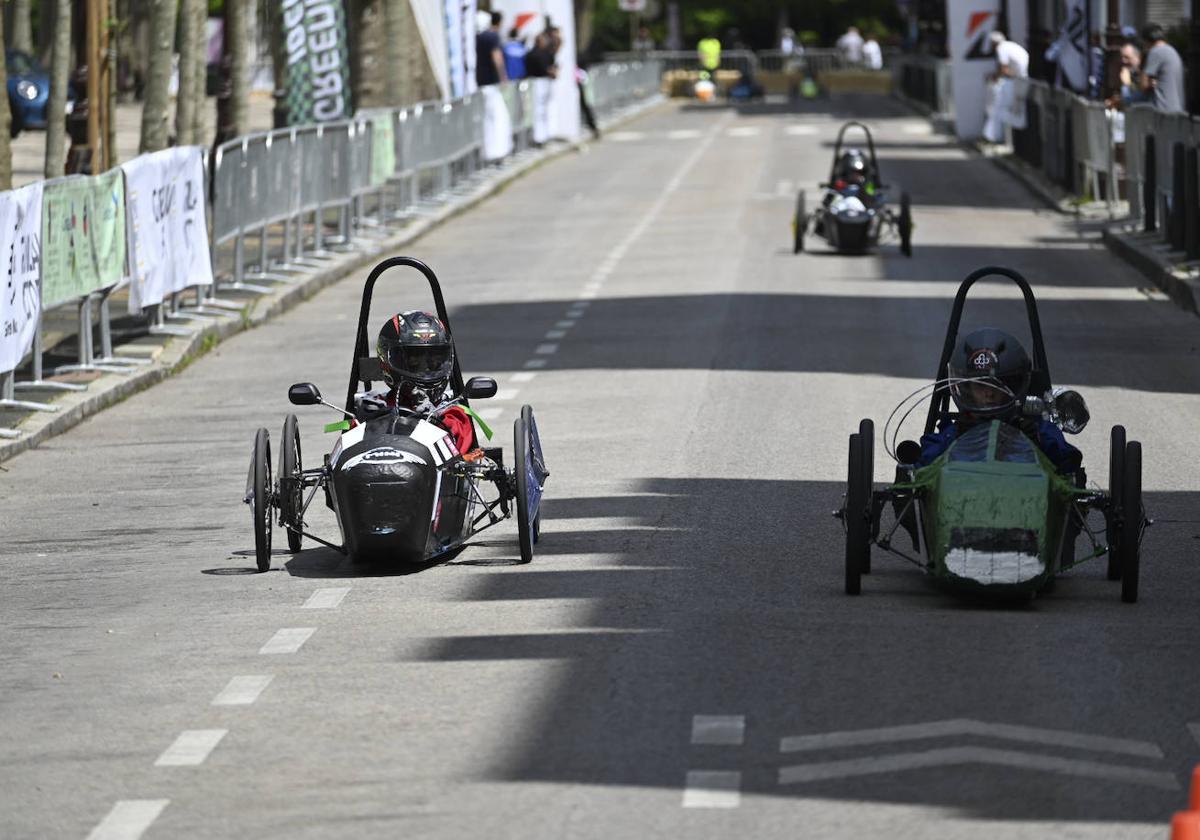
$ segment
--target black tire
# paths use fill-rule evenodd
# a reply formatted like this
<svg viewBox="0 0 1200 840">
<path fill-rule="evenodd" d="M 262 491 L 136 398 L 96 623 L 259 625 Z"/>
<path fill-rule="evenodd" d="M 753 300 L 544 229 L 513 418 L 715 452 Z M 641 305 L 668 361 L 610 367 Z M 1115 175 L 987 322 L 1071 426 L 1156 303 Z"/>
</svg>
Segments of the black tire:
<svg viewBox="0 0 1200 840">
<path fill-rule="evenodd" d="M 269 432 L 263 427 L 256 432 L 253 450 L 251 467 L 253 500 L 252 501 L 252 513 L 255 542 L 255 552 L 258 572 L 267 572 L 270 568 L 273 519 L 273 508 L 271 502 L 272 483 Z"/>
<path fill-rule="evenodd" d="M 1126 444 L 1126 431 L 1123 426 L 1117 425 L 1112 427 L 1110 435 L 1110 472 L 1108 488 L 1111 502 L 1111 508 L 1106 528 L 1106 537 L 1109 548 L 1107 559 L 1107 579 L 1112 581 L 1121 580 L 1121 564 L 1120 553 L 1121 531 L 1119 524 L 1122 511 L 1121 495 L 1123 488 L 1123 481 Z"/>
<path fill-rule="evenodd" d="M 301 512 L 303 505 L 303 489 L 300 479 L 302 471 L 301 448 L 297 417 L 290 413 L 285 420 L 282 433 L 278 476 L 279 480 L 279 518 L 281 524 L 300 527 Z M 303 540 L 301 533 L 286 529 L 289 551 L 295 553 L 300 552 Z M 295 478 L 294 482 L 283 483 L 285 478 Z"/>
<path fill-rule="evenodd" d="M 528 505 L 528 483 L 529 479 L 528 452 L 530 447 L 529 420 L 527 414 L 528 405 L 522 408 L 521 416 L 514 422 L 514 460 L 516 516 L 517 520 L 521 562 L 527 564 L 532 562 L 535 524 L 530 521 Z"/>
<path fill-rule="evenodd" d="M 870 505 L 873 483 L 874 426 L 872 419 L 866 418 L 860 422 L 859 433 L 862 443 L 862 480 L 865 491 L 866 507 Z M 872 569 L 871 542 L 869 538 L 863 543 L 859 566 L 861 574 L 870 574 Z M 868 536 L 871 529 L 868 522 Z"/>
<path fill-rule="evenodd" d="M 804 238 L 808 220 L 805 210 L 805 194 L 802 189 L 798 195 L 795 214 L 793 222 L 793 254 L 801 253 L 804 249 Z"/>
<path fill-rule="evenodd" d="M 1120 554 L 1122 589 L 1122 601 L 1135 604 L 1138 599 L 1140 564 L 1140 544 L 1144 521 L 1142 501 L 1142 455 L 1140 442 L 1131 441 L 1126 444 L 1122 482 L 1122 497 L 1123 519 L 1120 543 Z"/>
<path fill-rule="evenodd" d="M 903 255 L 907 257 L 912 257 L 912 221 L 910 196 L 906 193 L 902 193 L 900 200 L 900 212 L 898 222 L 900 241 L 900 248 Z"/>
<path fill-rule="evenodd" d="M 868 539 L 865 509 L 867 503 L 863 481 L 863 442 L 861 436 L 857 433 L 850 436 L 849 445 L 847 489 L 844 513 L 844 523 L 846 527 L 845 566 L 845 592 L 849 595 L 857 595 L 861 593 L 861 560 L 864 554 L 864 546 Z"/>
</svg>

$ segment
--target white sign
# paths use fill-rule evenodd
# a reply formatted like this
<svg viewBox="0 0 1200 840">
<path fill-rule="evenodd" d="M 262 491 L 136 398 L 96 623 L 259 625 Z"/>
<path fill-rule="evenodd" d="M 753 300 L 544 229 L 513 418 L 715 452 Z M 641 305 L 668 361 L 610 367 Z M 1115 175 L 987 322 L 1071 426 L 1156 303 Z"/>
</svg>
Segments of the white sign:
<svg viewBox="0 0 1200 840">
<path fill-rule="evenodd" d="M 530 31 L 531 25 L 548 22 L 559 29 L 561 45 L 554 58 L 558 76 L 546 85 L 545 95 L 539 99 L 535 93 L 536 107 L 545 109 L 544 127 L 548 137 L 573 141 L 580 133 L 580 119 L 579 96 L 575 78 L 576 63 L 574 6 L 572 0 L 493 0 L 491 9 L 501 11 L 505 17 L 502 26 L 505 32 L 514 25 L 519 25 L 523 36 L 535 36 L 537 31 Z"/>
<path fill-rule="evenodd" d="M 986 84 L 988 76 L 996 71 L 996 62 L 990 36 L 993 31 L 1005 31 L 1000 18 L 1000 0 L 947 0 L 948 43 L 951 63 L 956 129 L 958 138 L 972 140 L 981 136 L 985 120 L 985 106 L 988 95 Z M 1027 23 L 1024 16 L 1023 3 L 1008 3 L 1008 25 L 1012 30 L 1005 33 L 1009 39 L 1023 45 L 1027 42 Z"/>
<path fill-rule="evenodd" d="M 173 148 L 136 158 L 121 166 L 125 177 L 129 263 L 131 278 L 129 308 L 131 314 L 139 313 L 145 307 L 161 303 L 167 295 L 198 285 L 212 285 L 213 279 L 208 243 L 203 159 L 206 149 L 194 146 Z"/>
<path fill-rule="evenodd" d="M 640 13 L 646 11 L 647 0 L 618 0 L 618 5 L 621 10 L 627 12 Z"/>
<path fill-rule="evenodd" d="M 8 372 L 17 368 L 32 346 L 40 315 L 40 298 L 42 183 L 38 182 L 20 189 L 0 193 L 0 265 L 4 266 L 3 284 L 0 288 L 0 372 Z"/>
</svg>

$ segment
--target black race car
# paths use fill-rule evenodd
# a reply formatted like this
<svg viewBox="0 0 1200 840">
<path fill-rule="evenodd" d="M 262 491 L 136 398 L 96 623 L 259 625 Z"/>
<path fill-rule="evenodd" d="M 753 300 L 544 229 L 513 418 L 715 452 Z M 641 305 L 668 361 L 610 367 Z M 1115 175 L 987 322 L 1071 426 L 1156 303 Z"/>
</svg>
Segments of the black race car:
<svg viewBox="0 0 1200 840">
<path fill-rule="evenodd" d="M 810 227 L 815 235 L 823 237 L 835 250 L 844 253 L 861 253 L 878 244 L 884 234 L 898 236 L 901 252 L 906 256 L 912 256 L 912 219 L 909 195 L 901 192 L 898 211 L 888 205 L 889 187 L 882 182 L 872 137 L 868 128 L 861 123 L 852 121 L 844 124 L 838 132 L 829 182 L 820 185 L 824 192 L 820 203 L 811 213 L 807 212 L 805 191 L 799 191 L 793 223 L 793 253 L 804 251 L 804 238 Z M 848 128 L 860 128 L 865 135 L 868 153 L 849 148 L 843 151 L 844 136 Z"/>
<path fill-rule="evenodd" d="M 323 404 L 345 416 L 325 429 L 340 434 L 320 467 L 303 469 L 297 417 L 292 413 L 284 421 L 277 475 L 273 476 L 269 431 L 263 427 L 256 432 L 244 500 L 251 507 L 258 570 L 269 569 L 274 520 L 286 530 L 289 551 L 299 552 L 304 536 L 349 555 L 352 559 L 397 563 L 426 563 L 464 545 L 470 537 L 516 513 L 521 561 L 530 562 L 540 531 L 540 504 L 547 473 L 533 410 L 525 404 L 514 424 L 514 466 L 506 469 L 501 448 L 486 448 L 471 461 L 457 451 L 452 436 L 432 419 L 452 404 L 470 411 L 470 401 L 495 396 L 496 380 L 479 376 L 463 382 L 457 351 L 450 383 L 455 397 L 424 416 L 399 408 L 373 410 L 363 398 L 382 377 L 377 357 L 369 356 L 368 321 L 375 282 L 390 267 L 409 267 L 423 274 L 430 286 L 438 315 L 450 334 L 450 323 L 437 277 L 427 265 L 411 257 L 391 257 L 375 266 L 365 283 L 345 409 L 325 401 L 315 385 L 303 382 L 290 387 L 288 400 L 297 405 Z M 306 531 L 305 515 L 318 490 L 337 517 L 343 541 L 339 546 Z M 490 430 L 476 417 L 476 424 L 490 438 Z"/>
</svg>

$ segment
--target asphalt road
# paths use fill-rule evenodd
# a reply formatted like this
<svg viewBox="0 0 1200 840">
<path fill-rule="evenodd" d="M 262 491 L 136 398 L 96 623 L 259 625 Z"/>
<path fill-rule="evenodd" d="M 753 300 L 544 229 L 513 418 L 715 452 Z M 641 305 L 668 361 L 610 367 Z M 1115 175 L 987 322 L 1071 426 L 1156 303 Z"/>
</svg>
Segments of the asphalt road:
<svg viewBox="0 0 1200 840">
<path fill-rule="evenodd" d="M 664 106 L 575 155 L 541 168 L 411 249 L 442 275 L 466 373 L 497 375 L 503 391 L 488 413 L 507 446 L 519 404 L 535 405 L 550 471 L 539 552 L 532 566 L 517 566 L 516 526 L 506 523 L 446 564 L 411 573 L 356 567 L 326 548 L 276 556 L 271 573 L 254 575 L 250 518 L 241 500 L 253 431 L 264 424 L 278 441 L 289 383 L 310 379 L 336 399 L 345 392 L 361 278 L 350 278 L 267 326 L 233 338 L 177 376 L 5 465 L 0 492 L 5 547 L 0 564 L 0 837 L 13 838 L 431 837 L 548 838 L 750 837 L 897 838 L 1163 837 L 1200 753 L 1197 475 L 1193 435 L 1200 405 L 1197 324 L 1096 244 L 1093 230 L 1045 210 L 997 169 L 929 132 L 926 122 L 884 100 L 838 100 L 798 112 Z M 1098 562 L 1068 573 L 1052 595 L 1018 606 L 966 601 L 933 588 L 914 568 L 878 555 L 860 599 L 842 595 L 842 529 L 829 514 L 841 501 L 847 435 L 864 415 L 881 423 L 896 402 L 933 375 L 956 281 L 987 262 L 1024 270 L 1038 290 L 1054 379 L 1083 389 L 1094 417 L 1080 441 L 1091 476 L 1104 482 L 1109 425 L 1122 422 L 1145 445 L 1147 506 L 1159 521 L 1143 542 L 1142 602 L 1126 606 Z M 885 179 L 911 191 L 917 224 L 911 261 L 890 244 L 868 257 L 790 253 L 793 189 L 824 179 L 838 122 L 854 115 L 875 126 Z M 1021 306 L 1005 286 L 980 286 L 967 321 L 1021 328 Z M 307 464 L 328 448 L 326 409 L 300 411 Z M 392 284 L 394 309 L 428 305 L 416 277 Z M 878 442 L 877 479 L 889 478 Z"/>
</svg>

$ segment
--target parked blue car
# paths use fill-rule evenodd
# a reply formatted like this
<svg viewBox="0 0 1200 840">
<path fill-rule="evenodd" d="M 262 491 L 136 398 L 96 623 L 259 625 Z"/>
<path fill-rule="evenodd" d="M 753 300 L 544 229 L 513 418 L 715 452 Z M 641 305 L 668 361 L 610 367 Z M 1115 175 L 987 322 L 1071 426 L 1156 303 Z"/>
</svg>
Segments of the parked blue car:
<svg viewBox="0 0 1200 840">
<path fill-rule="evenodd" d="M 47 126 L 49 86 L 49 74 L 33 56 L 18 50 L 6 49 L 7 88 L 12 118 L 11 133 L 15 138 L 22 129 L 43 129 Z M 73 92 L 68 88 L 68 102 L 74 102 Z"/>
</svg>

